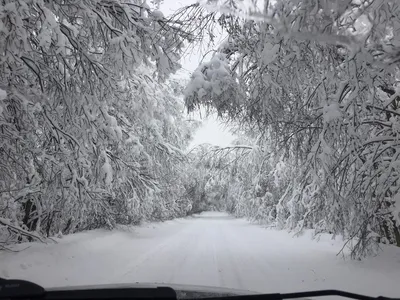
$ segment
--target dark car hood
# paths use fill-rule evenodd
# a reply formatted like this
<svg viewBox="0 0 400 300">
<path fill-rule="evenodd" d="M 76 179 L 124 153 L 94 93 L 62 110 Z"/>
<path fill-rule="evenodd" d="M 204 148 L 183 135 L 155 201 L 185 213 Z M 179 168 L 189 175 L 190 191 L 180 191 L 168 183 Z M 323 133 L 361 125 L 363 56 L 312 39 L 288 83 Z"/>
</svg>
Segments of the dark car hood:
<svg viewBox="0 0 400 300">
<path fill-rule="evenodd" d="M 129 288 L 145 288 L 166 287 L 170 287 L 176 291 L 178 299 L 188 299 L 216 297 L 222 297 L 240 295 L 250 295 L 261 294 L 253 291 L 218 287 L 214 287 L 195 285 L 176 284 L 156 283 L 129 283 L 127 284 L 113 284 L 81 286 L 73 286 L 63 287 L 47 288 L 46 291 L 72 290 L 89 289 L 106 289 Z"/>
</svg>

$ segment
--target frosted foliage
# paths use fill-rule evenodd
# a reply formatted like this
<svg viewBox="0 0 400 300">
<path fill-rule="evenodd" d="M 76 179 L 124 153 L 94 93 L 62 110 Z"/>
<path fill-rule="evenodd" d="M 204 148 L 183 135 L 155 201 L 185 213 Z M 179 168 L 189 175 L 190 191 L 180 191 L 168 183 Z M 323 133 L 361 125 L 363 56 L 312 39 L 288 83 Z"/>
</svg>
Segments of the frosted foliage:
<svg viewBox="0 0 400 300">
<path fill-rule="evenodd" d="M 218 16 L 205 10 L 196 11 L 206 23 L 213 16 L 229 35 L 209 63 L 199 66 L 188 86 L 185 100 L 189 111 L 201 105 L 210 107 L 236 125 L 238 130 L 249 137 L 253 150 L 237 159 L 231 150 L 220 152 L 223 157 L 230 157 L 234 162 L 226 169 L 226 180 L 218 183 L 224 187 L 226 207 L 238 216 L 246 216 L 255 221 L 282 228 L 299 231 L 305 228 L 314 228 L 316 233 L 325 232 L 343 235 L 351 246 L 353 258 L 374 253 L 381 242 L 400 246 L 399 201 L 400 180 L 399 167 L 399 105 L 400 19 L 393 17 L 400 15 L 400 7 L 397 1 L 387 0 L 357 1 L 311 0 L 266 1 L 270 6 L 261 6 L 244 13 L 234 1 L 224 2 L 223 14 Z M 213 65 L 215 60 L 224 62 L 223 68 L 230 75 L 208 77 L 207 69 L 216 69 Z M 232 93 L 219 93 L 212 88 L 222 82 Z"/>
<path fill-rule="evenodd" d="M 158 10 L 154 10 L 152 13 L 153 16 L 157 19 L 163 19 L 164 17 L 164 16 L 162 12 Z"/>
<path fill-rule="evenodd" d="M 393 217 L 395 220 L 397 224 L 397 226 L 400 226 L 400 194 L 397 194 L 394 198 L 394 204 L 392 210 Z"/>
<path fill-rule="evenodd" d="M 237 99 L 235 105 L 240 105 L 240 98 L 237 97 L 239 92 L 238 90 L 238 86 L 235 80 L 232 76 L 232 74 L 228 59 L 222 54 L 216 54 L 210 61 L 199 66 L 193 73 L 191 79 L 184 92 L 187 107 L 192 110 L 201 103 L 207 103 L 218 108 L 218 112 L 222 112 L 227 111 L 228 107 L 227 106 L 226 99 Z M 214 98 L 219 102 L 211 102 Z"/>
<path fill-rule="evenodd" d="M 266 65 L 267 65 L 274 61 L 279 51 L 279 45 L 273 45 L 269 43 L 264 44 L 264 48 L 261 54 L 262 58 L 262 62 Z"/>
<path fill-rule="evenodd" d="M 323 110 L 323 117 L 325 122 L 329 122 L 333 120 L 338 119 L 341 117 L 340 109 L 338 104 L 329 104 L 331 105 L 326 105 Z"/>
<path fill-rule="evenodd" d="M 180 183 L 186 179 L 181 168 L 186 168 L 182 150 L 188 145 L 193 129 L 184 119 L 179 83 L 167 77 L 177 69 L 184 38 L 189 36 L 161 14 L 138 1 L 66 1 L 23 1 L 11 0 L 0 3 L 0 50 L 3 55 L 0 64 L 0 249 L 10 243 L 37 240 L 43 241 L 46 237 L 100 227 L 112 228 L 117 224 L 135 224 L 145 220 L 160 220 L 186 215 L 190 209 L 190 199 L 185 198 L 185 190 Z"/>
<path fill-rule="evenodd" d="M 0 101 L 4 100 L 5 98 L 6 100 L 7 95 L 6 91 L 5 91 L 1 89 L 0 90 Z"/>
</svg>

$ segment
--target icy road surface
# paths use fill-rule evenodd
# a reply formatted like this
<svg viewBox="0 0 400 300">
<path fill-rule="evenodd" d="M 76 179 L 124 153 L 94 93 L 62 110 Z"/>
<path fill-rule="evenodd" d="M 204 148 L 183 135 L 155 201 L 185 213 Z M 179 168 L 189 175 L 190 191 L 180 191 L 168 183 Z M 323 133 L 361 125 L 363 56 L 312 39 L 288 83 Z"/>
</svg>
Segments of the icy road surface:
<svg viewBox="0 0 400 300">
<path fill-rule="evenodd" d="M 118 230 L 114 231 L 96 230 L 63 237 L 58 244 L 25 244 L 17 247 L 31 247 L 19 253 L 0 252 L 0 277 L 28 279 L 47 287 L 74 285 L 138 282 L 150 282 L 184 284 L 225 287 L 262 292 L 285 292 L 315 289 L 339 289 L 371 295 L 400 296 L 400 248 L 386 247 L 380 255 L 360 262 L 345 260 L 336 256 L 342 245 L 343 241 L 334 241 L 327 235 L 321 237 L 319 241 L 311 240 L 310 233 L 294 239 L 290 233 L 263 228 L 241 219 L 236 219 L 223 213 L 209 212 L 197 216 L 160 223 L 148 224 L 128 230 Z"/>
</svg>

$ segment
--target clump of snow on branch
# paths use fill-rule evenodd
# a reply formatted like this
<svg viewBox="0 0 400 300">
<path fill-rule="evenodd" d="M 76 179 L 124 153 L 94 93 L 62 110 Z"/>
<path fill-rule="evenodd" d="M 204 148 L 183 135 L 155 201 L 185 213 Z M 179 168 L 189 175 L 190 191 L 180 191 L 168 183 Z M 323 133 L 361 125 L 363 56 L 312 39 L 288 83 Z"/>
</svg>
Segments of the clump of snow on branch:
<svg viewBox="0 0 400 300">
<path fill-rule="evenodd" d="M 228 100 L 238 99 L 236 94 L 239 93 L 238 84 L 232 76 L 232 74 L 228 59 L 221 53 L 216 53 L 210 61 L 199 66 L 194 72 L 184 92 L 187 108 L 188 106 L 189 111 L 200 105 L 206 105 L 215 106 L 219 112 L 228 111 L 227 105 Z M 229 106 L 235 105 L 240 106 L 240 100 L 235 103 L 230 103 Z"/>
</svg>

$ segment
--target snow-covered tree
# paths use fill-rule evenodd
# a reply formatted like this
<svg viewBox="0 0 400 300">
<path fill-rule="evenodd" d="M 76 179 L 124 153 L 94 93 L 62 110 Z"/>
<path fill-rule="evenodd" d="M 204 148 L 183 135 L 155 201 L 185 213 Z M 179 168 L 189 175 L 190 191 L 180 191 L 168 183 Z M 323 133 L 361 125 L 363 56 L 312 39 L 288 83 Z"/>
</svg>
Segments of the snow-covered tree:
<svg viewBox="0 0 400 300">
<path fill-rule="evenodd" d="M 186 146 L 191 135 L 191 130 L 182 117 L 183 107 L 177 94 L 177 82 L 165 81 L 179 66 L 178 62 L 185 40 L 191 39 L 191 35 L 182 30 L 175 21 L 165 18 L 142 1 L 94 0 L 77 1 L 7 0 L 0 5 L 0 237 L 12 242 L 86 229 L 98 227 L 112 227 L 118 223 L 135 223 L 144 218 L 167 218 L 183 214 L 188 210 L 180 188 L 168 183 L 181 180 L 180 168 L 185 164 L 181 150 Z"/>
</svg>

